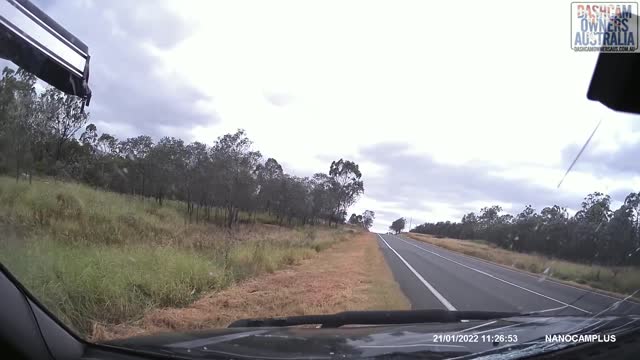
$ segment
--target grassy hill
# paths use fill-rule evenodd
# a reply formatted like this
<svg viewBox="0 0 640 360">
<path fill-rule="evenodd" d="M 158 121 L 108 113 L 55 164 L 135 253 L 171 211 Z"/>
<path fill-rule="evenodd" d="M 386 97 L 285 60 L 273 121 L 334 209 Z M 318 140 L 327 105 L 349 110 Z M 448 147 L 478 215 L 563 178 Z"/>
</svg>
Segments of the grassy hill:
<svg viewBox="0 0 640 360">
<path fill-rule="evenodd" d="M 161 207 L 155 201 L 93 189 L 83 185 L 42 180 L 36 180 L 31 184 L 0 176 L 0 260 L 52 311 L 82 334 L 88 334 L 96 324 L 114 324 L 138 319 L 150 308 L 187 306 L 206 292 L 220 290 L 243 279 L 274 270 L 310 257 L 347 237 L 355 229 L 319 227 L 286 228 L 260 223 L 242 225 L 232 231 L 210 224 L 187 224 L 182 203 L 167 201 Z M 258 222 L 270 220 L 266 215 L 256 217 Z"/>
</svg>

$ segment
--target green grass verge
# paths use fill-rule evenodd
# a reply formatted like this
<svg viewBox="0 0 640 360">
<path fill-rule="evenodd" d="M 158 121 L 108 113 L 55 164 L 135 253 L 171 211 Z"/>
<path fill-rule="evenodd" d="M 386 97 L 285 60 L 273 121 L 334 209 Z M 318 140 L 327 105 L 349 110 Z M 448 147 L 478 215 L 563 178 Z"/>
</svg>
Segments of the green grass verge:
<svg viewBox="0 0 640 360">
<path fill-rule="evenodd" d="M 222 289 L 234 283 L 261 273 L 270 272 L 309 257 L 348 237 L 349 230 L 318 227 L 285 228 L 263 225 L 243 225 L 232 231 L 216 226 L 200 224 L 187 225 L 179 202 L 167 202 L 161 207 L 152 201 L 102 191 L 76 184 L 36 181 L 31 185 L 0 176 L 0 259 L 49 309 L 82 335 L 90 335 L 94 323 L 116 324 L 138 319 L 151 308 L 186 306 L 207 292 Z"/>
</svg>

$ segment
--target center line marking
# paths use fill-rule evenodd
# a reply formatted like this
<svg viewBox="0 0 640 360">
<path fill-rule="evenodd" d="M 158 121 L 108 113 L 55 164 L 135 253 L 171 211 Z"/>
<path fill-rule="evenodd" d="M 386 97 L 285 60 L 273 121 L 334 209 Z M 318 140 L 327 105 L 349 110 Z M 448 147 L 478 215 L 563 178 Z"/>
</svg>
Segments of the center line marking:
<svg viewBox="0 0 640 360">
<path fill-rule="evenodd" d="M 456 261 L 448 258 L 437 253 L 416 245 L 401 238 L 394 235 L 395 238 L 419 249 L 432 254 L 449 261 L 464 267 L 468 269 L 479 273 L 512 286 L 556 302 L 575 309 L 585 313 L 592 314 L 591 312 L 572 305 L 562 301 L 556 299 L 521 286 L 500 278 L 486 272 L 479 270 Z"/>
<path fill-rule="evenodd" d="M 400 255 L 396 250 L 391 247 L 383 237 L 379 234 L 377 234 L 384 243 L 407 267 L 422 283 L 448 310 L 454 311 L 457 309 L 445 298 L 430 284 Z"/>
</svg>

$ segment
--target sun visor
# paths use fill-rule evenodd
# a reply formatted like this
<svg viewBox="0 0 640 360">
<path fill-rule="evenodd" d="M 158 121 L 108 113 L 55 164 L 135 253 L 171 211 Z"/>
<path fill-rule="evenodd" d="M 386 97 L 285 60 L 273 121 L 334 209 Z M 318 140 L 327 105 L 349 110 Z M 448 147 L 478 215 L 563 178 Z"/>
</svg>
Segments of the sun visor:
<svg viewBox="0 0 640 360">
<path fill-rule="evenodd" d="M 25 0 L 0 0 L 0 57 L 11 61 L 17 65 L 58 89 L 68 94 L 85 98 L 87 106 L 91 95 L 88 85 L 89 71 L 89 60 L 88 47 L 29 1 Z"/>
</svg>

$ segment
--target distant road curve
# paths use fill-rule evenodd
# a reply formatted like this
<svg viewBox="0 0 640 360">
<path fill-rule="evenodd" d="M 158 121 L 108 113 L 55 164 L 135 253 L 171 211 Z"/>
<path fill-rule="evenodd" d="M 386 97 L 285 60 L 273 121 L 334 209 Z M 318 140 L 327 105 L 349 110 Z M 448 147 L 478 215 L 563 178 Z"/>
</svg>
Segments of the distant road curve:
<svg viewBox="0 0 640 360">
<path fill-rule="evenodd" d="M 640 304 L 626 301 L 614 306 L 620 300 L 608 295 L 596 293 L 529 275 L 524 273 L 450 251 L 426 243 L 396 235 L 378 234 L 379 245 L 397 281 L 414 309 L 484 310 L 489 311 L 508 311 L 521 312 L 540 311 L 549 315 L 594 315 L 607 308 L 613 306 L 606 314 L 640 314 Z"/>
</svg>

